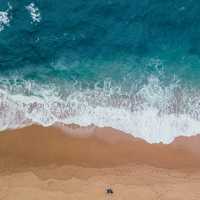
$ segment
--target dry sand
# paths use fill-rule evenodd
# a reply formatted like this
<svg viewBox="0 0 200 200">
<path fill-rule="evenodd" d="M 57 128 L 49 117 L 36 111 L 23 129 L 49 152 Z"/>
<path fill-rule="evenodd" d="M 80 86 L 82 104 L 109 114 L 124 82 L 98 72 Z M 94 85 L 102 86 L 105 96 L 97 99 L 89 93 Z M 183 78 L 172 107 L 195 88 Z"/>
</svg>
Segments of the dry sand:
<svg viewBox="0 0 200 200">
<path fill-rule="evenodd" d="M 34 125 L 26 128 L 2 132 L 0 136 L 0 199 L 11 200 L 43 200 L 47 199 L 62 200 L 96 200 L 100 199 L 139 200 L 165 200 L 192 200 L 200 199 L 200 136 L 187 137 L 179 137 L 173 143 L 168 145 L 160 144 L 149 144 L 142 140 L 109 128 L 99 128 L 91 127 L 88 129 L 83 129 L 76 126 L 58 128 L 54 127 L 46 128 Z M 106 194 L 105 189 L 110 186 L 114 192 L 112 195 Z M 88 133 L 84 138 L 79 135 L 84 131 Z"/>
</svg>

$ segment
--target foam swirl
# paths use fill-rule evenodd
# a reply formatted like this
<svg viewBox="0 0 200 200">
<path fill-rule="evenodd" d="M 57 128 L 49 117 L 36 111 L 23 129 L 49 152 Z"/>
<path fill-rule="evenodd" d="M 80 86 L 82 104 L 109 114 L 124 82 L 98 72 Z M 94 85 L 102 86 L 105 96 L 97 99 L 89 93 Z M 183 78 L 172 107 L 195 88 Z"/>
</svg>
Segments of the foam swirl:
<svg viewBox="0 0 200 200">
<path fill-rule="evenodd" d="M 163 86 L 157 77 L 150 77 L 147 84 L 144 84 L 140 89 L 126 91 L 118 86 L 114 86 L 109 82 L 105 82 L 103 88 L 97 86 L 91 89 L 87 88 L 78 88 L 71 85 L 61 90 L 54 85 L 40 85 L 34 82 L 22 81 L 21 83 L 17 82 L 11 85 L 8 81 L 4 80 L 4 84 L 1 84 L 0 97 L 0 126 L 1 130 L 9 128 L 14 128 L 27 125 L 34 123 L 41 124 L 45 126 L 49 126 L 57 122 L 68 124 L 74 123 L 83 126 L 87 126 L 93 124 L 100 127 L 112 127 L 134 135 L 144 139 L 151 143 L 160 142 L 168 143 L 181 134 L 186 136 L 199 133 L 200 127 L 200 97 L 198 91 L 190 91 L 185 88 L 180 88 L 178 84 L 173 83 L 167 86 Z"/>
</svg>

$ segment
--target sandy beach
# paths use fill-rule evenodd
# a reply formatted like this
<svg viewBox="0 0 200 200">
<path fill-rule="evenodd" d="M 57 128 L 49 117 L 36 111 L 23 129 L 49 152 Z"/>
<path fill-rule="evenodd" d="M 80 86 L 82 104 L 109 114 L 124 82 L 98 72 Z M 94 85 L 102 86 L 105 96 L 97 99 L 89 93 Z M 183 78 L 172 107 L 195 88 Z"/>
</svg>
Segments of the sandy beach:
<svg viewBox="0 0 200 200">
<path fill-rule="evenodd" d="M 117 199 L 122 200 L 141 199 L 171 199 L 175 200 L 192 199 L 200 199 L 200 194 L 199 190 L 200 184 L 200 173 L 199 169 L 200 165 L 199 149 L 200 140 L 200 136 L 187 137 L 179 137 L 172 143 L 168 145 L 162 144 L 150 144 L 140 139 L 131 136 L 110 128 L 98 128 L 92 127 L 83 129 L 73 125 L 72 126 L 52 127 L 46 128 L 34 125 L 30 127 L 2 132 L 0 135 L 0 199 L 11 200 L 13 199 L 18 200 L 32 199 L 36 200 L 53 199 L 83 199 L 87 200 L 98 199 Z M 114 194 L 106 194 L 106 188 L 112 188 Z M 81 131 L 89 132 L 83 137 L 80 135 Z"/>
</svg>

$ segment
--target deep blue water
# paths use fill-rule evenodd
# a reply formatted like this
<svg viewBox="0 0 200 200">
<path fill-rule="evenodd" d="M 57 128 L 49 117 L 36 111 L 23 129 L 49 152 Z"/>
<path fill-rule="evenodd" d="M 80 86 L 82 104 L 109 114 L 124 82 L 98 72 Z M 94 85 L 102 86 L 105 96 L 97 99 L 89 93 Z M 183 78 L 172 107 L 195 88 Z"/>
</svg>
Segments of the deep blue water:
<svg viewBox="0 0 200 200">
<path fill-rule="evenodd" d="M 136 132 L 135 134 L 153 141 L 165 140 L 165 136 L 160 136 L 161 132 L 165 132 L 170 135 L 166 141 L 170 140 L 174 135 L 200 131 L 200 92 L 200 2 L 196 0 L 100 0 L 31 0 L 0 0 L 0 41 L 0 103 L 3 111 L 9 110 L 8 115 L 1 113 L 1 129 L 11 127 L 17 124 L 25 124 L 27 120 L 33 122 L 40 122 L 47 125 L 57 121 L 73 122 L 85 125 L 93 123 L 102 126 L 112 126 L 128 132 Z M 161 121 L 155 131 L 150 124 L 155 122 L 147 121 L 149 117 L 154 119 L 158 117 Z M 141 127 L 141 119 L 146 119 L 147 131 Z M 143 118 L 137 119 L 134 112 L 141 112 Z M 118 126 L 117 117 L 112 115 L 120 115 L 122 124 Z M 163 127 L 162 120 L 167 120 L 170 124 L 166 127 Z M 157 134 L 153 139 L 149 139 L 153 131 Z M 174 119 L 159 118 L 173 115 Z M 120 109 L 118 114 L 112 110 Z M 108 113 L 112 121 L 107 120 Z M 150 109 L 149 114 L 143 112 Z M 127 120 L 131 122 L 123 126 Z M 51 106 L 59 103 L 60 106 Z M 34 104 L 41 105 L 35 108 Z M 125 111 L 129 114 L 122 115 Z M 97 109 L 94 113 L 91 109 Z"/>
<path fill-rule="evenodd" d="M 200 74 L 199 62 L 200 48 L 200 3 L 196 0 L 185 1 L 181 0 L 168 0 L 164 1 L 158 0 L 151 0 L 135 1 L 137 0 L 93 1 L 50 0 L 40 1 L 11 0 L 9 3 L 13 8 L 9 10 L 10 24 L 5 30 L 0 32 L 0 67 L 1 73 L 8 72 L 13 73 L 14 70 L 24 74 L 31 79 L 36 79 L 44 75 L 50 78 L 56 77 L 69 80 L 94 81 L 108 77 L 112 79 L 120 79 L 128 74 L 137 72 L 147 74 L 152 73 L 156 70 L 154 66 L 146 67 L 149 59 L 159 59 L 163 61 L 166 73 L 175 74 L 185 81 L 192 80 L 197 81 Z M 40 22 L 33 22 L 31 18 L 30 14 L 26 8 L 31 2 L 37 7 L 41 16 Z M 8 0 L 1 0 L 0 5 L 0 9 L 5 11 L 8 7 Z M 112 63 L 118 63 L 113 66 Z M 44 69 L 40 75 L 41 69 Z M 144 63 L 143 59 L 147 59 Z"/>
</svg>

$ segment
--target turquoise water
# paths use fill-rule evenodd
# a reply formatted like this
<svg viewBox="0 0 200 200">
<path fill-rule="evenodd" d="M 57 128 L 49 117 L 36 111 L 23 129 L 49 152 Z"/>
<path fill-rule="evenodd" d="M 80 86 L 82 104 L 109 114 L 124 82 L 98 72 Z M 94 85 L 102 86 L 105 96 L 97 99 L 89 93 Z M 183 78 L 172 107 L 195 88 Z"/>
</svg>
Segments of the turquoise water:
<svg viewBox="0 0 200 200">
<path fill-rule="evenodd" d="M 92 124 L 99 126 L 110 126 L 143 138 L 151 142 L 169 142 L 179 135 L 190 135 L 200 132 L 200 56 L 200 3 L 196 0 L 168 0 L 164 1 L 158 0 L 145 0 L 141 1 L 131 0 L 107 0 L 97 1 L 79 0 L 75 1 L 67 0 L 30 0 L 0 0 L 0 120 L 0 129 L 14 128 L 34 123 L 38 123 L 47 126 L 56 122 L 75 123 L 85 126 Z"/>
</svg>

